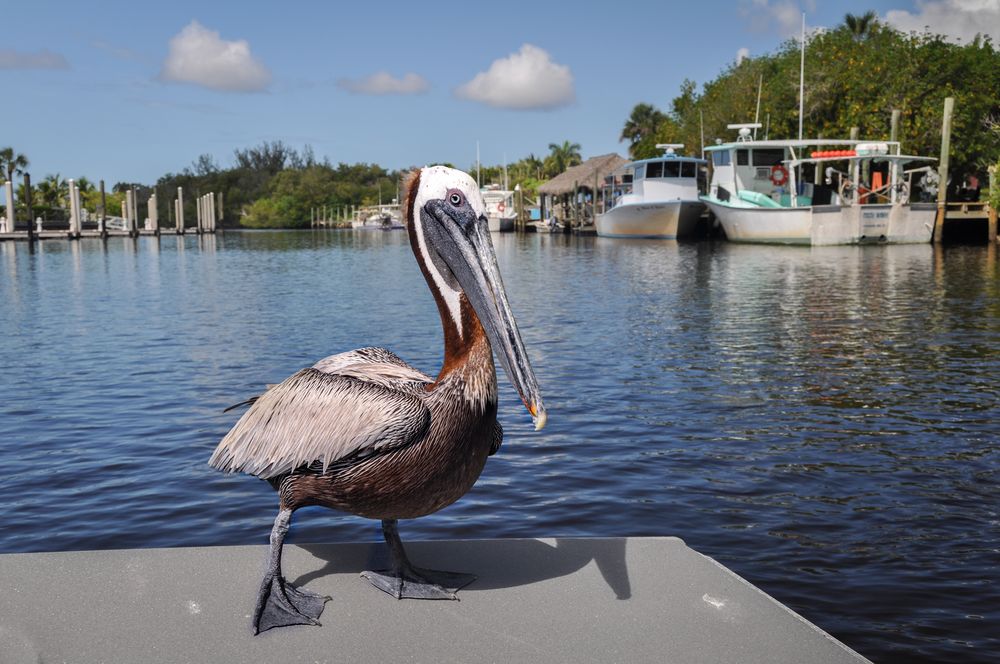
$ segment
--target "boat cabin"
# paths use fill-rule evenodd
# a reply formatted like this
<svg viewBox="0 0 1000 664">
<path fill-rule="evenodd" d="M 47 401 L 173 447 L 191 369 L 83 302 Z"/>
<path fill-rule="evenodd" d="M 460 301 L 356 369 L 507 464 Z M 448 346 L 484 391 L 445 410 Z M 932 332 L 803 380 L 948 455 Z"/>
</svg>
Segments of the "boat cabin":
<svg viewBox="0 0 1000 664">
<path fill-rule="evenodd" d="M 679 155 L 674 150 L 683 148 L 683 144 L 658 144 L 657 147 L 666 151 L 659 157 L 629 162 L 608 177 L 608 185 L 613 188 L 614 206 L 657 201 L 676 200 L 697 201 L 699 193 L 699 183 L 704 176 L 704 170 L 707 160 Z"/>
<path fill-rule="evenodd" d="M 721 144 L 706 148 L 712 164 L 712 176 L 708 197 L 724 203 L 762 207 L 786 208 L 819 205 L 839 205 L 908 202 L 914 174 L 926 172 L 931 167 L 925 166 L 906 171 L 901 168 L 906 163 L 916 161 L 931 161 L 932 158 L 901 155 L 899 142 L 876 142 L 856 140 L 806 139 L 802 140 L 752 140 L 750 130 L 760 125 L 729 125 L 741 131 L 736 143 Z"/>
</svg>

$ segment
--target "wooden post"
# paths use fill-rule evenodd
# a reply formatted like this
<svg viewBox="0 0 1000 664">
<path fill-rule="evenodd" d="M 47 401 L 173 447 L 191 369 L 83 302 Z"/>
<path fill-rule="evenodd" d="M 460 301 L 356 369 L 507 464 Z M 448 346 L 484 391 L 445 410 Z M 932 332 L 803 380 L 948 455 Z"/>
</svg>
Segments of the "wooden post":
<svg viewBox="0 0 1000 664">
<path fill-rule="evenodd" d="M 15 209 L 13 182 L 9 180 L 5 182 L 6 215 L 5 230 L 9 233 L 13 233 L 15 229 Z"/>
<path fill-rule="evenodd" d="M 201 234 L 202 230 L 202 217 L 203 201 L 203 197 L 200 196 L 196 198 L 196 232 Z"/>
<path fill-rule="evenodd" d="M 599 174 L 597 169 L 595 167 L 594 178 L 594 187 L 592 193 L 592 217 L 591 222 L 596 226 L 598 191 Z"/>
<path fill-rule="evenodd" d="M 72 238 L 78 237 L 82 227 L 81 218 L 81 213 L 79 201 L 79 190 L 74 180 L 68 180 L 70 204 L 69 237 Z"/>
<path fill-rule="evenodd" d="M 28 220 L 28 236 L 29 244 L 34 241 L 34 227 L 32 198 L 32 194 L 30 178 L 30 174 L 26 173 L 24 175 L 25 204 Z"/>
<path fill-rule="evenodd" d="M 858 140 L 859 136 L 859 127 L 857 126 L 853 126 L 850 130 L 850 140 Z"/>
<path fill-rule="evenodd" d="M 133 186 L 131 189 L 130 212 L 131 219 L 130 234 L 134 236 L 138 236 L 138 192 L 137 188 Z"/>
<path fill-rule="evenodd" d="M 176 212 L 177 233 L 184 234 L 184 218 L 183 195 L 182 187 L 177 187 Z"/>
<path fill-rule="evenodd" d="M 100 207 L 99 214 L 98 229 L 102 237 L 106 237 L 106 199 L 105 184 L 103 180 L 99 180 L 100 200 Z"/>
<path fill-rule="evenodd" d="M 574 182 L 573 195 L 573 215 L 574 219 L 571 225 L 574 224 L 578 227 L 580 225 L 579 212 L 579 204 L 578 200 L 579 196 L 579 182 L 575 180 Z"/>
<path fill-rule="evenodd" d="M 988 190 L 989 194 L 988 215 L 988 238 L 990 243 L 997 242 L 998 211 L 992 202 L 998 199 L 996 189 L 997 169 L 995 165 L 990 167 L 988 171 L 989 176 L 989 185 Z"/>
<path fill-rule="evenodd" d="M 223 223 L 224 208 L 223 203 L 223 192 L 219 192 L 217 202 L 217 220 L 220 225 Z"/>
<path fill-rule="evenodd" d="M 155 193 L 153 193 L 148 200 L 147 204 L 149 217 L 151 226 L 155 234 L 159 234 L 158 214 L 157 203 L 157 197 Z"/>
<path fill-rule="evenodd" d="M 124 208 L 123 211 L 123 215 L 125 222 L 126 230 L 131 234 L 133 227 L 132 219 L 131 218 L 133 206 L 132 204 L 134 195 L 133 190 L 130 188 L 126 190 L 126 197 L 123 203 Z"/>
<path fill-rule="evenodd" d="M 898 109 L 893 109 L 891 114 L 890 137 L 890 142 L 896 142 L 898 139 L 899 121 L 900 123 L 901 111 Z M 899 154 L 902 153 L 900 148 Z"/>
<path fill-rule="evenodd" d="M 822 163 L 814 163 L 814 186 L 820 186 L 823 182 L 823 172 L 824 168 Z M 822 134 L 817 134 L 817 139 L 820 140 L 823 138 Z"/>
<path fill-rule="evenodd" d="M 945 219 L 950 157 L 950 138 L 954 101 L 954 97 L 945 97 L 942 123 L 942 139 L 939 166 L 939 184 L 937 202 L 937 214 L 935 222 L 933 239 L 934 243 L 941 243 L 943 239 L 943 229 Z"/>
</svg>

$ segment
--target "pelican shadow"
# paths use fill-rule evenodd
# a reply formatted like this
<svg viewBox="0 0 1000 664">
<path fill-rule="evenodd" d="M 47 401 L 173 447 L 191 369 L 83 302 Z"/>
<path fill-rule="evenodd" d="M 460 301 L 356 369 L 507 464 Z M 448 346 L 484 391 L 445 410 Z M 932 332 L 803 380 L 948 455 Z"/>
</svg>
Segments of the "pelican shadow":
<svg viewBox="0 0 1000 664">
<path fill-rule="evenodd" d="M 554 546 L 545 541 L 533 539 L 407 542 L 406 549 L 416 565 L 439 566 L 475 573 L 479 577 L 462 592 L 518 587 L 577 573 L 594 560 L 603 578 L 618 600 L 631 599 L 631 586 L 626 559 L 627 538 L 555 538 Z M 388 549 L 384 543 L 356 544 L 302 544 L 297 546 L 326 563 L 322 568 L 299 576 L 293 583 L 299 587 L 330 574 L 354 573 L 386 567 L 390 560 Z"/>
</svg>

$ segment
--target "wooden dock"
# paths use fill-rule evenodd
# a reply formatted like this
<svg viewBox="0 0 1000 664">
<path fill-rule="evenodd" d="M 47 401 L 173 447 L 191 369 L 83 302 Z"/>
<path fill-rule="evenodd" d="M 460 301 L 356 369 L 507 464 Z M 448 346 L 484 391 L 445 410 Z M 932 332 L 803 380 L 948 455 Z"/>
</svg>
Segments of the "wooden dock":
<svg viewBox="0 0 1000 664">
<path fill-rule="evenodd" d="M 386 565 L 384 544 L 309 544 L 285 546 L 284 569 L 289 581 L 332 598 L 320 619 L 322 627 L 288 627 L 250 636 L 250 615 L 266 555 L 266 546 L 252 546 L 1 555 L 0 565 L 0 658 L 5 661 L 134 662 L 613 662 L 783 664 L 859 664 L 866 659 L 708 557 L 695 552 L 675 537 L 588 539 L 575 538 L 416 542 L 406 544 L 415 565 L 478 573 L 479 579 L 458 593 L 461 601 L 399 601 L 371 587 L 358 573 Z"/>
</svg>

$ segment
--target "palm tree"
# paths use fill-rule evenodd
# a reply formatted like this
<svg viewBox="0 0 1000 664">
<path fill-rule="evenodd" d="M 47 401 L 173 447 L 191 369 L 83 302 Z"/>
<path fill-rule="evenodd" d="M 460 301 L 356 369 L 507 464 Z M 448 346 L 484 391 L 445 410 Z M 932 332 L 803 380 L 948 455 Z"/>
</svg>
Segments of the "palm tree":
<svg viewBox="0 0 1000 664">
<path fill-rule="evenodd" d="M 51 208 L 63 207 L 64 202 L 68 196 L 68 183 L 58 174 L 49 174 L 37 185 L 37 189 L 39 200 L 42 204 Z"/>
<path fill-rule="evenodd" d="M 546 161 L 549 161 L 555 174 L 561 173 L 570 167 L 582 163 L 582 158 L 580 153 L 581 149 L 580 144 L 565 140 L 562 144 L 550 143 L 548 146 L 551 152 Z"/>
<path fill-rule="evenodd" d="M 15 153 L 13 147 L 7 147 L 0 150 L 0 168 L 2 168 L 3 173 L 8 181 L 13 181 L 14 174 L 23 174 L 29 165 L 29 161 L 25 155 L 19 153 Z"/>
<path fill-rule="evenodd" d="M 849 13 L 845 15 L 844 23 L 851 33 L 855 40 L 862 41 L 871 35 L 872 29 L 877 21 L 877 13 L 870 10 L 859 16 Z"/>
<path fill-rule="evenodd" d="M 81 194 L 83 196 L 95 190 L 92 183 L 84 176 L 82 176 L 76 180 L 75 183 Z"/>
<path fill-rule="evenodd" d="M 650 104 L 640 103 L 635 106 L 629 118 L 623 127 L 619 142 L 627 140 L 633 144 L 656 133 L 659 126 L 665 118 L 663 113 Z"/>
</svg>

